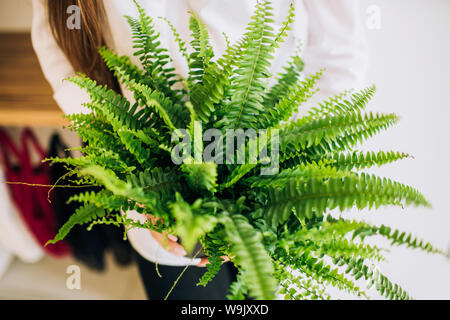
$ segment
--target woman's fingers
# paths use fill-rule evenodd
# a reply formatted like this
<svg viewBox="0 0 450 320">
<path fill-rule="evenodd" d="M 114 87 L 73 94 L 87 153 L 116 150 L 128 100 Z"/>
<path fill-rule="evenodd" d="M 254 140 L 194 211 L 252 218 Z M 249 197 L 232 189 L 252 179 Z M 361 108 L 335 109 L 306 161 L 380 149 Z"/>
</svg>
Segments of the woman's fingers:
<svg viewBox="0 0 450 320">
<path fill-rule="evenodd" d="M 207 257 L 203 257 L 197 265 L 199 267 L 205 267 L 208 263 L 209 262 Z"/>
<path fill-rule="evenodd" d="M 171 235 L 170 234 L 166 236 L 165 234 L 150 230 L 150 232 L 153 238 L 164 248 L 173 254 L 177 255 L 178 256 L 185 256 L 186 252 L 182 246 L 178 243 L 177 244 L 178 238 L 177 236 Z M 153 224 L 156 224 L 158 220 L 160 220 L 164 223 L 163 219 L 157 218 L 153 217 L 155 216 L 149 214 L 146 218 L 150 219 Z"/>
<path fill-rule="evenodd" d="M 176 237 L 172 235 L 168 235 L 167 237 L 161 233 L 151 230 L 150 231 L 150 232 L 153 238 L 164 248 L 168 251 L 177 256 L 185 256 L 186 252 L 182 245 L 181 245 L 172 239 L 177 239 Z"/>
<path fill-rule="evenodd" d="M 160 219 L 163 224 L 164 222 L 164 220 L 162 218 L 156 217 L 155 216 L 151 214 L 147 214 L 147 218 L 151 220 L 152 224 L 154 224 L 155 225 Z"/>
<path fill-rule="evenodd" d="M 178 241 L 178 237 L 177 237 L 173 235 L 169 234 L 168 236 L 167 234 L 167 238 L 171 240 L 172 241 L 177 242 Z"/>
<path fill-rule="evenodd" d="M 197 266 L 202 267 L 206 267 L 206 266 L 209 262 L 208 258 L 207 257 L 203 257 L 202 259 L 201 257 L 201 261 L 197 264 Z M 228 256 L 221 256 L 222 260 L 222 263 L 225 263 L 231 260 L 229 258 Z"/>
<path fill-rule="evenodd" d="M 168 235 L 151 230 L 150 231 L 152 237 L 164 248 L 168 251 L 177 256 L 185 256 L 187 253 L 181 244 L 178 243 L 178 237 L 170 234 Z M 209 262 L 208 257 L 203 257 L 197 265 L 197 266 L 201 267 L 205 267 Z M 147 218 L 151 220 L 154 225 L 161 218 L 156 218 L 152 215 L 147 215 Z M 223 263 L 230 261 L 230 258 L 227 256 L 221 256 Z"/>
</svg>

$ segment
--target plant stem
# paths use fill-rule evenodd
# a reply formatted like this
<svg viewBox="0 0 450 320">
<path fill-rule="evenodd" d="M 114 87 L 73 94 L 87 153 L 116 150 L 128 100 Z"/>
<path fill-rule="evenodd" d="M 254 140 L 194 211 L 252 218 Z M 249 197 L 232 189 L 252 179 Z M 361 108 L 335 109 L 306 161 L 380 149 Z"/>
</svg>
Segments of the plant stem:
<svg viewBox="0 0 450 320">
<path fill-rule="evenodd" d="M 167 300 L 169 296 L 182 276 L 187 269 L 190 265 L 191 264 L 187 264 L 183 270 L 177 278 L 169 291 L 164 299 L 165 300 Z M 194 260 L 201 251 L 201 249 L 199 249 L 193 257 L 192 256 L 191 262 Z"/>
</svg>

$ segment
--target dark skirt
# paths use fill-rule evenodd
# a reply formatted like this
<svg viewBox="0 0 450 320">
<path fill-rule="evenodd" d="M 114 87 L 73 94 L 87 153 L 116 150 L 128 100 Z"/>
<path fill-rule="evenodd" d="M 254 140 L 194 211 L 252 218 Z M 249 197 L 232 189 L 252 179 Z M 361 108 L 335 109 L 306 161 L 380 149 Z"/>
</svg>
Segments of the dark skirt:
<svg viewBox="0 0 450 320">
<path fill-rule="evenodd" d="M 169 296 L 168 300 L 225 300 L 228 293 L 230 285 L 236 278 L 237 269 L 229 262 L 222 265 L 221 269 L 214 279 L 205 287 L 196 285 L 207 269 L 203 267 L 189 266 L 181 277 Z M 147 295 L 150 300 L 163 300 L 185 267 L 161 265 L 157 266 L 159 272 L 162 277 L 159 276 L 155 264 L 145 259 L 137 253 L 136 253 L 139 270 Z"/>
</svg>

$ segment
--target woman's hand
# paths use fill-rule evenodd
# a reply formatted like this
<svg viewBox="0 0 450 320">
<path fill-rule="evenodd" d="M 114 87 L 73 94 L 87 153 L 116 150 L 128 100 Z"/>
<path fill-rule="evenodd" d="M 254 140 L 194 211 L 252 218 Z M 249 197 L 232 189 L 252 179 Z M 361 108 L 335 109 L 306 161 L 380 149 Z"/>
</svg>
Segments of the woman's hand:
<svg viewBox="0 0 450 320">
<path fill-rule="evenodd" d="M 183 246 L 177 242 L 178 238 L 174 235 L 162 233 L 153 230 L 149 230 L 152 236 L 161 246 L 174 255 L 182 257 L 186 255 L 187 253 Z M 208 258 L 203 256 L 197 266 L 201 267 L 205 267 L 208 263 Z M 156 218 L 152 215 L 147 215 L 154 225 L 160 218 Z M 230 261 L 230 259 L 226 256 L 222 256 L 223 263 Z"/>
<path fill-rule="evenodd" d="M 149 230 L 153 238 L 164 248 L 171 253 L 177 256 L 181 257 L 186 255 L 187 254 L 185 250 L 182 245 L 178 243 L 178 239 L 176 236 L 164 233 L 161 233 L 153 230 Z M 147 215 L 147 218 L 151 220 L 151 222 L 155 225 L 160 218 L 156 218 L 152 215 Z"/>
<path fill-rule="evenodd" d="M 207 257 L 203 257 L 205 258 L 201 258 L 201 260 L 197 265 L 197 266 L 202 267 L 206 267 L 206 266 L 209 262 Z M 229 256 L 221 256 L 222 260 L 222 264 L 229 261 L 231 260 L 227 257 Z"/>
<path fill-rule="evenodd" d="M 172 235 L 168 235 L 151 230 L 150 231 L 150 232 L 153 238 L 165 249 L 171 253 L 177 256 L 181 257 L 186 255 L 187 254 L 185 250 L 182 245 L 177 242 L 178 238 L 176 236 Z"/>
</svg>

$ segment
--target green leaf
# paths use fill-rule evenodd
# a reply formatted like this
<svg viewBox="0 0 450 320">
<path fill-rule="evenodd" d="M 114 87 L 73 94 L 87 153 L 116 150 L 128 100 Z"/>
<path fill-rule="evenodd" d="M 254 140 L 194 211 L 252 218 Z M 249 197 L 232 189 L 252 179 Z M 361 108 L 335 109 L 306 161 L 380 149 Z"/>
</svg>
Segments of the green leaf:
<svg viewBox="0 0 450 320">
<path fill-rule="evenodd" d="M 264 248 L 261 242 L 261 234 L 251 226 L 246 218 L 241 215 L 237 214 L 224 219 L 224 225 L 226 229 L 227 238 L 231 244 L 230 252 L 233 257 L 232 261 L 236 263 L 244 270 L 243 280 L 249 290 L 249 294 L 256 299 L 274 299 L 276 290 L 276 283 L 272 277 L 273 269 L 270 257 Z"/>
<path fill-rule="evenodd" d="M 176 220 L 176 223 L 174 228 L 175 234 L 180 236 L 183 242 L 183 246 L 187 252 L 192 252 L 195 246 L 195 245 L 204 234 L 210 231 L 215 227 L 217 220 L 214 216 L 205 214 L 196 214 L 196 211 L 199 211 L 199 206 L 201 206 L 201 200 L 191 206 L 182 199 L 180 195 L 177 195 L 177 202 L 170 204 L 171 210 Z"/>
<path fill-rule="evenodd" d="M 49 244 L 53 244 L 64 239 L 70 231 L 74 226 L 88 223 L 95 219 L 99 217 L 103 217 L 106 213 L 104 209 L 96 206 L 92 204 L 85 204 L 85 205 L 77 209 L 74 214 L 70 216 L 69 220 L 62 226 L 53 240 L 49 240 L 45 245 L 46 246 Z"/>
</svg>

